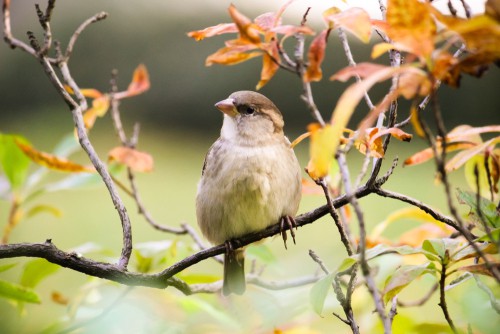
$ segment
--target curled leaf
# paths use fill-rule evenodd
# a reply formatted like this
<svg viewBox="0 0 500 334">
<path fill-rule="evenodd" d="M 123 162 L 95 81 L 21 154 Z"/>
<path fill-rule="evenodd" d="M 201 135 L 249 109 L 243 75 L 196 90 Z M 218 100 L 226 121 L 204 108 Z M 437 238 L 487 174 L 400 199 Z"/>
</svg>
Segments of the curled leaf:
<svg viewBox="0 0 500 334">
<path fill-rule="evenodd" d="M 195 31 L 188 32 L 188 36 L 195 39 L 197 41 L 204 40 L 202 39 L 207 38 L 222 34 L 229 33 L 234 33 L 238 32 L 238 29 L 235 23 L 224 23 L 223 24 L 219 24 L 215 26 L 208 27 L 204 29 Z"/>
<path fill-rule="evenodd" d="M 231 65 L 237 64 L 258 56 L 261 56 L 263 53 L 259 51 L 251 52 L 249 53 L 240 51 L 240 50 L 233 47 L 223 47 L 211 55 L 207 57 L 206 62 L 206 66 L 210 66 L 214 64 Z"/>
<path fill-rule="evenodd" d="M 153 170 L 153 160 L 152 156 L 147 153 L 143 152 L 127 147 L 122 146 L 118 146 L 111 150 L 108 154 L 108 159 L 111 161 L 115 161 L 128 167 L 137 172 L 149 172 Z"/>
<path fill-rule="evenodd" d="M 58 171 L 75 173 L 82 172 L 92 172 L 96 171 L 93 168 L 84 166 L 70 161 L 64 158 L 60 158 L 48 153 L 36 150 L 35 148 L 28 144 L 26 144 L 16 140 L 16 143 L 21 150 L 34 162 L 42 166 Z"/>
<path fill-rule="evenodd" d="M 315 37 L 310 46 L 308 53 L 308 58 L 309 64 L 306 71 L 304 75 L 304 81 L 307 82 L 316 81 L 320 81 L 322 77 L 321 65 L 324 59 L 329 29 L 322 31 L 319 35 Z"/>
<path fill-rule="evenodd" d="M 236 25 L 242 39 L 247 41 L 253 44 L 258 44 L 261 42 L 259 34 L 259 30 L 257 25 L 252 23 L 250 19 L 238 11 L 232 3 L 229 8 L 229 13 L 233 21 Z"/>
</svg>

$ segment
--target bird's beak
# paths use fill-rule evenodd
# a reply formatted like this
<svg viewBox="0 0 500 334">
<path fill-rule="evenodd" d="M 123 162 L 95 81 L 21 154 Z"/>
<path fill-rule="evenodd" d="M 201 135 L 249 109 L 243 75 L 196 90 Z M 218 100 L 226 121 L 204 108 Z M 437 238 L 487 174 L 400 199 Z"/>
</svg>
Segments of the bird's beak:
<svg viewBox="0 0 500 334">
<path fill-rule="evenodd" d="M 234 117 L 238 113 L 236 108 L 234 104 L 234 100 L 231 98 L 227 98 L 229 99 L 226 99 L 216 103 L 215 107 L 224 113 L 231 117 Z"/>
</svg>

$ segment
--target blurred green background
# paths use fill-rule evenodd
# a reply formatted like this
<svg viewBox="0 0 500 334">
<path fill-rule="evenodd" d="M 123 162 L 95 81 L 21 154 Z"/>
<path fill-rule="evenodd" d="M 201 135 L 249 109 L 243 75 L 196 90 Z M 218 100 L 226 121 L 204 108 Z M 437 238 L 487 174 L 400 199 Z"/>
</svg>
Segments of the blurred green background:
<svg viewBox="0 0 500 334">
<path fill-rule="evenodd" d="M 261 62 L 257 59 L 232 67 L 204 66 L 205 58 L 221 46 L 226 36 L 196 42 L 186 36 L 186 32 L 229 21 L 226 9 L 232 1 L 240 11 L 252 18 L 266 11 L 276 11 L 283 2 L 262 1 L 186 0 L 181 2 L 154 0 L 143 2 L 121 1 L 58 1 L 52 20 L 53 35 L 64 47 L 76 27 L 89 16 L 104 10 L 110 14 L 107 19 L 91 26 L 80 36 L 69 65 L 79 87 L 108 91 L 111 69 L 119 70 L 119 87 L 126 89 L 135 66 L 144 62 L 150 73 L 151 89 L 143 95 L 124 101 L 121 111 L 128 134 L 136 121 L 141 123 L 140 149 L 151 153 L 155 159 L 155 172 L 137 176 L 143 201 L 157 221 L 173 226 L 186 222 L 195 226 L 194 197 L 205 153 L 218 135 L 222 117 L 212 105 L 235 90 L 254 89 L 259 77 Z M 84 327 L 83 332 L 102 333 L 170 333 L 271 332 L 273 328 L 309 326 L 321 333 L 333 328 L 340 333 L 348 328 L 329 313 L 340 308 L 331 298 L 321 319 L 314 313 L 308 302 L 310 286 L 275 293 L 252 287 L 246 295 L 229 300 L 214 296 L 183 297 L 174 290 L 132 289 L 106 317 Z M 50 151 L 63 136 L 72 131 L 72 115 L 56 93 L 37 61 L 28 55 L 0 43 L 0 132 L 25 135 L 39 150 Z M 39 242 L 49 238 L 64 251 L 91 241 L 109 251 L 96 255 L 97 259 L 109 260 L 106 256 L 117 257 L 121 247 L 120 224 L 104 186 L 98 185 L 84 190 L 49 194 L 39 200 L 56 206 L 64 212 L 63 218 L 42 215 L 22 223 L 13 232 L 10 242 Z M 56 290 L 74 303 L 79 298 L 86 301 L 78 309 L 76 319 L 85 319 L 99 313 L 123 291 L 123 287 L 94 280 L 69 270 L 61 270 L 37 287 L 44 302 L 40 305 L 26 305 L 24 313 L 5 300 L 0 298 L 0 333 L 36 333 L 59 320 L 69 320 L 72 309 L 51 301 L 51 294 Z M 297 245 L 285 251 L 279 238 L 266 242 L 276 260 L 267 265 L 263 277 L 270 280 L 289 279 L 316 272 L 318 266 L 308 257 L 308 249 L 313 248 L 332 270 L 345 256 L 331 220 L 325 219 L 298 231 Z M 499 123 L 500 99 L 497 92 L 500 84 L 499 68 L 493 67 L 480 80 L 464 76 L 460 90 L 443 87 L 440 91 L 440 102 L 449 129 L 458 124 L 482 125 Z M 301 84 L 292 74 L 281 72 L 261 91 L 275 102 L 284 114 L 287 134 L 292 139 L 304 131 L 311 118 L 300 98 Z M 403 169 L 399 167 L 387 185 L 388 189 L 400 191 L 444 210 L 445 203 L 440 187 L 434 183 L 433 163 Z M 473 283 L 468 283 L 450 293 L 452 312 L 463 329 L 470 322 L 482 331 L 493 333 L 500 323 L 492 314 L 486 296 L 470 293 Z M 337 38 L 332 36 L 324 68 L 325 80 L 312 84 L 317 103 L 325 118 L 329 117 L 338 98 L 347 85 L 325 79 L 347 64 Z M 24 41 L 28 29 L 41 35 L 32 1 L 12 1 L 13 33 Z M 133 224 L 134 244 L 173 238 L 154 230 L 137 214 L 134 203 L 123 194 Z M 367 222 L 372 226 L 403 205 L 393 201 L 372 197 L 361 201 Z M 102 158 L 118 141 L 107 117 L 99 120 L 91 133 L 91 138 Z M 402 309 L 398 319 L 403 333 L 406 318 L 413 318 L 418 322 L 444 322 L 434 298 L 424 310 Z M 403 159 L 422 148 L 424 143 L 417 139 L 410 144 L 395 143 L 386 158 L 385 169 L 395 155 Z M 376 318 L 364 301 L 366 293 L 362 288 L 354 300 L 355 310 L 364 313 L 361 325 L 372 329 Z M 306 7 L 305 3 L 297 1 L 285 15 L 285 23 L 298 24 Z M 212 261 L 205 261 L 188 271 L 221 275 L 222 267 Z M 25 261 L 13 258 L 0 263 L 19 263 L 13 270 L 0 274 L 0 278 L 18 281 Z M 300 213 L 324 204 L 322 196 L 304 196 Z M 353 41 L 354 54 L 357 61 L 368 61 L 371 48 Z M 179 242 L 180 256 L 192 253 L 188 237 L 174 237 Z M 321 11 L 313 6 L 309 24 L 321 29 Z M 302 166 L 307 164 L 307 142 L 296 147 Z M 354 152 L 349 156 L 353 176 L 359 168 L 361 155 Z M 395 236 L 413 226 L 414 222 L 410 222 L 392 227 L 389 235 Z M 8 205 L 0 201 L 0 222 L 7 221 Z M 387 258 L 383 268 L 393 268 L 400 262 L 395 258 Z M 456 185 L 464 186 L 461 171 L 451 175 Z M 384 89 L 376 89 L 372 95 L 375 100 L 383 95 Z M 404 118 L 409 111 L 403 102 L 399 111 Z M 74 159 L 85 163 L 85 156 L 80 152 Z M 419 298 L 418 289 L 408 299 Z M 363 115 L 367 109 L 361 104 L 359 114 Z M 361 116 L 351 122 L 355 127 Z M 56 173 L 53 180 L 64 176 Z"/>
</svg>

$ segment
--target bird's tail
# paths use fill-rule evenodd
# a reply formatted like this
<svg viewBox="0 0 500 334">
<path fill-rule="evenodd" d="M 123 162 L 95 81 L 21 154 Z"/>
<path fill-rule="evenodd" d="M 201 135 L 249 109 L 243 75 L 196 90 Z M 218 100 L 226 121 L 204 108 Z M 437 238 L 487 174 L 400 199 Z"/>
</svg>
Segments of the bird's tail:
<svg viewBox="0 0 500 334">
<path fill-rule="evenodd" d="M 246 288 L 244 266 L 244 250 L 240 249 L 228 252 L 225 256 L 224 263 L 223 288 L 222 290 L 224 295 L 227 296 L 233 293 L 240 295 L 244 293 Z"/>
</svg>

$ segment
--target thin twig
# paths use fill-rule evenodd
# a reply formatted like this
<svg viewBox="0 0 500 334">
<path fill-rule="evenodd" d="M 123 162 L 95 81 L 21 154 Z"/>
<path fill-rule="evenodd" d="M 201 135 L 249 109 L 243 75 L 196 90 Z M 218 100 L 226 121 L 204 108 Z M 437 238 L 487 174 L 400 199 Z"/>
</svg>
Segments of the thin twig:
<svg viewBox="0 0 500 334">
<path fill-rule="evenodd" d="M 448 250 L 446 250 L 445 254 L 445 259 L 441 259 L 441 271 L 439 287 L 440 295 L 440 300 L 439 305 L 441 308 L 443 312 L 445 318 L 449 325 L 454 334 L 458 333 L 452 320 L 447 307 L 445 295 L 445 289 L 446 285 L 445 285 L 447 266 L 447 260 L 446 258 L 449 257 Z"/>
<path fill-rule="evenodd" d="M 64 55 L 66 59 L 70 58 L 76 42 L 81 33 L 90 25 L 93 23 L 103 20 L 108 16 L 108 13 L 104 12 L 100 12 L 91 17 L 85 21 L 77 28 L 73 34 L 70 39 Z"/>
<path fill-rule="evenodd" d="M 444 223 L 458 231 L 461 230 L 457 223 L 453 219 L 442 214 L 420 201 L 405 195 L 391 191 L 380 188 L 377 188 L 375 193 L 383 197 L 393 198 L 409 204 L 418 208 L 425 212 L 431 216 L 435 219 Z"/>
<path fill-rule="evenodd" d="M 336 225 L 340 235 L 341 241 L 343 243 L 348 255 L 349 256 L 353 255 L 352 247 L 350 243 L 350 239 L 344 227 L 345 225 L 341 220 L 337 211 L 333 205 L 330 193 L 329 188 L 324 178 L 322 178 L 315 183 L 321 186 L 324 192 L 329 210 L 329 212 L 334 221 Z"/>
</svg>

